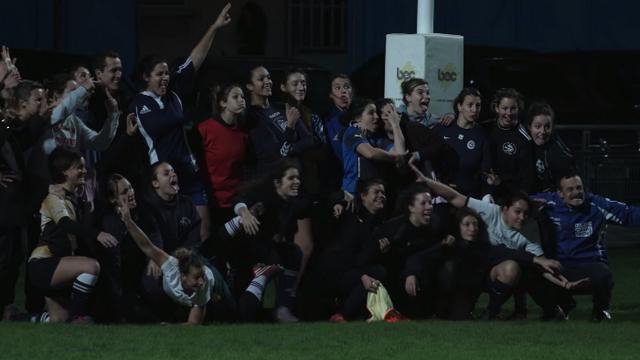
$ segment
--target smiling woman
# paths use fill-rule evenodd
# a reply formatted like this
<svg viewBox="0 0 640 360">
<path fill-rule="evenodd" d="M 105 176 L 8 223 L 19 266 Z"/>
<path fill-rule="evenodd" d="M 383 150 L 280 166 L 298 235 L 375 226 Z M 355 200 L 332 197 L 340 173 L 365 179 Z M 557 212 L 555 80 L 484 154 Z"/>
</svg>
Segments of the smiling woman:
<svg viewBox="0 0 640 360">
<path fill-rule="evenodd" d="M 529 240 L 520 232 L 523 221 L 527 218 L 529 209 L 529 200 L 527 194 L 520 192 L 515 192 L 508 195 L 502 206 L 479 200 L 463 195 L 446 185 L 427 178 L 413 165 L 414 171 L 420 180 L 425 182 L 435 194 L 442 197 L 457 209 L 467 207 L 475 211 L 486 224 L 489 242 L 493 246 L 487 258 L 490 269 L 488 277 L 490 299 L 487 311 L 487 319 L 495 319 L 499 313 L 502 305 L 512 294 L 516 286 L 526 289 L 543 310 L 543 318 L 553 319 L 561 315 L 555 305 L 552 298 L 546 294 L 552 289 L 545 289 L 551 283 L 558 285 L 567 280 L 560 275 L 561 266 L 559 262 L 546 257 L 541 246 Z M 543 269 L 542 276 L 535 267 Z M 550 283 L 542 281 L 543 275 Z"/>
<path fill-rule="evenodd" d="M 344 129 L 342 141 L 343 167 L 344 172 L 341 190 L 354 195 L 357 181 L 381 177 L 384 163 L 396 163 L 401 162 L 406 154 L 404 137 L 396 120 L 393 124 L 393 141 L 378 135 L 377 131 L 382 125 L 378 116 L 375 103 L 369 99 L 357 99 L 343 116 L 344 121 L 349 125 Z"/>
<path fill-rule="evenodd" d="M 385 184 L 379 179 L 358 182 L 355 212 L 344 211 L 344 204 L 340 202 L 334 205 L 334 216 L 338 218 L 333 235 L 328 240 L 323 250 L 316 259 L 315 266 L 310 267 L 310 273 L 303 284 L 307 296 L 320 296 L 338 300 L 337 308 L 330 310 L 335 312 L 328 321 L 337 322 L 344 322 L 364 316 L 367 297 L 368 293 L 375 293 L 382 282 L 386 282 L 386 272 L 382 266 L 361 262 L 361 255 L 368 246 L 371 234 L 377 226 L 381 224 L 384 219 L 384 209 L 386 201 Z"/>
<path fill-rule="evenodd" d="M 280 322 L 299 321 L 292 312 L 299 278 L 304 270 L 305 260 L 305 249 L 310 255 L 313 244 L 309 211 L 310 203 L 299 194 L 301 183 L 299 167 L 295 162 L 285 160 L 278 163 L 272 173 L 241 193 L 241 201 L 235 205 L 236 212 L 240 217 L 240 221 L 248 242 L 243 248 L 242 258 L 253 264 L 257 263 L 270 264 L 281 264 L 285 269 L 278 277 L 276 302 L 275 319 Z M 256 320 L 254 317 L 246 320 Z"/>
<path fill-rule="evenodd" d="M 54 182 L 49 193 L 42 203 L 41 212 L 41 237 L 36 247 L 31 254 L 27 268 L 27 278 L 31 285 L 45 297 L 47 311 L 38 318 L 44 322 L 63 322 L 70 318 L 73 322 L 89 323 L 93 320 L 87 316 L 89 300 L 100 271 L 99 263 L 92 258 L 75 255 L 80 247 L 90 251 L 95 248 L 94 240 L 106 248 L 115 247 L 118 242 L 111 234 L 100 232 L 83 224 L 84 213 L 81 199 L 76 196 L 76 189 L 85 183 L 86 170 L 82 155 L 75 150 L 59 146 L 51 154 L 49 160 L 50 173 Z M 66 299 L 68 290 L 72 290 L 70 298 Z"/>
<path fill-rule="evenodd" d="M 537 178 L 535 189 L 537 191 L 548 191 L 553 189 L 559 177 L 564 173 L 575 170 L 575 159 L 572 153 L 554 130 L 555 122 L 555 113 L 552 107 L 548 103 L 542 102 L 534 102 L 529 107 L 527 114 L 527 123 L 529 132 L 535 145 L 535 167 Z"/>
<path fill-rule="evenodd" d="M 520 117 L 523 110 L 523 96 L 513 88 L 503 88 L 496 91 L 491 106 L 496 116 L 494 120 L 489 122 L 488 134 L 494 170 L 500 178 L 502 185 L 512 191 L 520 189 L 528 193 L 532 192 L 535 184 L 534 157 L 533 141 L 524 126 L 520 124 Z"/>
<path fill-rule="evenodd" d="M 250 105 L 247 111 L 247 121 L 249 128 L 249 138 L 255 163 L 253 178 L 258 178 L 271 172 L 279 161 L 283 158 L 298 158 L 314 146 L 314 140 L 311 131 L 305 126 L 301 116 L 299 105 L 286 103 L 273 104 L 270 100 L 273 84 L 269 71 L 263 66 L 256 66 L 249 72 L 246 86 L 250 95 Z"/>
</svg>

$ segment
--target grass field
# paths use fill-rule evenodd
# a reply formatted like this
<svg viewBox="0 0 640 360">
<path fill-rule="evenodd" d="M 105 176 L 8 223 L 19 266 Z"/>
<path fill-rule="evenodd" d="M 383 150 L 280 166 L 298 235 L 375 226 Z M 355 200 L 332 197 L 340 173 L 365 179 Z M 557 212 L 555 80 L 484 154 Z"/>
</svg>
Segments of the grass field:
<svg viewBox="0 0 640 360">
<path fill-rule="evenodd" d="M 433 320 L 393 324 L 377 323 L 373 324 L 359 323 L 340 324 L 312 323 L 285 325 L 211 325 L 193 328 L 178 326 L 99 326 L 43 325 L 0 323 L 0 359 L 191 359 L 292 359 L 303 358 L 334 359 L 442 358 L 469 359 L 556 359 L 561 358 L 584 359 L 640 359 L 640 247 L 611 250 L 611 265 L 616 283 L 612 306 L 613 322 L 597 324 L 588 322 L 591 306 L 589 297 L 577 297 L 578 307 L 571 315 L 571 321 L 560 323 L 542 323 L 534 319 L 539 315 L 534 303 L 530 303 L 531 320 L 516 322 L 449 322 Z"/>
</svg>

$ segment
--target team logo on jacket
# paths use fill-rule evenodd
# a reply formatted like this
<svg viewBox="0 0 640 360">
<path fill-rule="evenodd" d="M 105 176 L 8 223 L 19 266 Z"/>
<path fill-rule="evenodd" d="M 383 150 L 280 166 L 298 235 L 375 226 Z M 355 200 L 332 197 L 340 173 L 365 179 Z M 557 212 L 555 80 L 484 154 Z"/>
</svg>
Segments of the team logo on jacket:
<svg viewBox="0 0 640 360">
<path fill-rule="evenodd" d="M 141 115 L 146 114 L 152 111 L 145 105 L 143 105 L 143 106 L 139 113 Z"/>
<path fill-rule="evenodd" d="M 476 145 L 475 141 L 473 140 L 469 140 L 466 145 L 469 150 L 471 150 L 475 149 Z"/>
<path fill-rule="evenodd" d="M 503 152 L 508 155 L 514 155 L 516 152 L 517 151 L 517 147 L 513 143 L 509 142 L 505 142 L 504 144 L 503 142 L 502 148 Z"/>
<path fill-rule="evenodd" d="M 182 217 L 179 222 L 181 226 L 186 227 L 190 226 L 191 225 L 191 221 L 190 219 L 186 217 Z"/>
<path fill-rule="evenodd" d="M 591 222 L 586 222 L 584 223 L 576 223 L 574 226 L 575 232 L 575 236 L 579 238 L 585 238 L 591 236 L 593 233 L 593 227 Z"/>
<path fill-rule="evenodd" d="M 273 122 L 280 131 L 285 132 L 288 123 L 285 117 L 281 117 L 279 112 L 275 113 L 270 116 Z M 276 116 L 274 119 L 274 115 Z"/>
<path fill-rule="evenodd" d="M 543 160 L 539 159 L 536 162 L 536 170 L 538 174 L 544 174 L 545 170 L 545 165 Z"/>
</svg>

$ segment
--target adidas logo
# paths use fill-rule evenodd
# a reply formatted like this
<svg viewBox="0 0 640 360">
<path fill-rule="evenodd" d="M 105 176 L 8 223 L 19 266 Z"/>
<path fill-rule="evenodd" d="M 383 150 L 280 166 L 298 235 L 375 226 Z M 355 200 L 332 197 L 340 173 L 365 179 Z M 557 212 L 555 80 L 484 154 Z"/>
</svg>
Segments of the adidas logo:
<svg viewBox="0 0 640 360">
<path fill-rule="evenodd" d="M 141 115 L 151 112 L 151 110 L 145 105 L 143 105 L 143 106 L 139 113 Z"/>
</svg>

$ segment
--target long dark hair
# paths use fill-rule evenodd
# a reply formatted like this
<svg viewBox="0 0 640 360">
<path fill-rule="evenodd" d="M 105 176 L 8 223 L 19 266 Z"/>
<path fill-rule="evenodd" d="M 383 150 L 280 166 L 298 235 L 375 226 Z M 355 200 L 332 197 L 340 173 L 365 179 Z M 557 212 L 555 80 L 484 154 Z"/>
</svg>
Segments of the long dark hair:
<svg viewBox="0 0 640 360">
<path fill-rule="evenodd" d="M 551 105 L 546 102 L 542 101 L 537 101 L 532 103 L 531 103 L 528 109 L 527 114 L 526 121 L 527 127 L 531 126 L 534 117 L 541 115 L 549 116 L 551 119 L 552 130 L 555 122 L 555 113 Z"/>
<path fill-rule="evenodd" d="M 455 220 L 454 229 L 453 227 L 452 232 L 457 239 L 462 239 L 460 232 L 460 224 L 464 218 L 470 216 L 475 218 L 478 222 L 478 233 L 476 241 L 486 241 L 486 226 L 484 222 L 478 213 L 471 209 L 467 207 L 456 209 L 454 216 Z"/>
<path fill-rule="evenodd" d="M 465 97 L 469 96 L 473 96 L 480 97 L 481 99 L 481 94 L 479 90 L 475 88 L 471 87 L 467 87 L 467 88 L 462 89 L 458 95 L 457 95 L 452 104 L 454 112 L 457 118 L 458 114 L 459 116 L 458 105 L 462 105 L 464 102 Z"/>
<path fill-rule="evenodd" d="M 340 120 L 343 125 L 347 126 L 354 120 L 358 117 L 361 116 L 365 109 L 369 104 L 375 104 L 374 100 L 367 98 L 355 98 L 352 102 L 349 108 L 342 116 Z"/>
<path fill-rule="evenodd" d="M 294 67 L 290 67 L 285 70 L 283 76 L 282 80 L 279 85 L 283 85 L 286 87 L 289 77 L 294 74 L 299 74 L 303 75 L 307 84 L 307 90 L 309 85 L 308 84 L 309 78 L 306 72 L 302 68 Z M 283 94 L 285 102 L 290 103 L 290 105 L 298 105 L 297 100 L 293 99 L 291 95 L 285 92 Z"/>
<path fill-rule="evenodd" d="M 246 196 L 252 194 L 265 194 L 274 195 L 276 194 L 276 190 L 274 186 L 274 181 L 280 181 L 289 169 L 296 169 L 301 173 L 301 168 L 299 163 L 296 160 L 284 158 L 276 163 L 268 174 L 258 179 L 247 182 L 241 185 L 236 192 L 235 201 L 242 199 Z"/>
<path fill-rule="evenodd" d="M 165 57 L 154 55 L 148 55 L 143 58 L 134 71 L 133 78 L 137 85 L 139 89 L 146 90 L 147 87 L 147 83 L 144 79 L 145 76 L 149 76 L 157 64 L 164 63 L 170 64 Z"/>
<path fill-rule="evenodd" d="M 118 182 L 122 180 L 127 180 L 122 174 L 114 173 L 107 179 L 106 184 L 106 199 L 109 204 L 113 206 L 114 204 L 112 200 L 117 199 L 118 195 Z"/>
<path fill-rule="evenodd" d="M 54 149 L 49 156 L 48 161 L 49 170 L 51 178 L 54 184 L 61 184 L 66 182 L 66 177 L 64 172 L 69 169 L 76 163 L 80 162 L 82 158 L 82 154 L 74 148 L 62 146 Z"/>
<path fill-rule="evenodd" d="M 423 193 L 427 193 L 431 195 L 430 189 L 423 183 L 416 182 L 412 184 L 406 189 L 399 194 L 396 205 L 396 209 L 395 211 L 396 215 L 409 215 L 409 206 L 413 205 L 414 202 L 417 195 Z"/>
<path fill-rule="evenodd" d="M 300 102 L 295 99 L 288 92 L 283 92 L 283 101 L 291 106 L 295 107 L 299 110 L 301 114 L 301 118 L 309 131 L 315 135 L 313 131 L 312 116 L 312 112 L 310 108 L 305 105 L 303 101 Z M 300 68 L 293 67 L 285 70 L 284 75 L 280 84 L 286 87 L 289 77 L 294 74 L 302 74 L 307 82 L 307 93 L 308 95 L 309 83 L 309 78 L 307 74 L 304 70 Z M 307 100 L 306 96 L 304 101 Z"/>
<path fill-rule="evenodd" d="M 518 107 L 519 115 L 521 111 L 524 111 L 524 97 L 518 91 L 513 88 L 499 88 L 495 93 L 493 99 L 491 103 L 491 111 L 496 112 L 495 110 L 498 106 L 501 100 L 505 98 L 510 98 L 515 100 Z"/>
<path fill-rule="evenodd" d="M 230 93 L 234 88 L 238 88 L 242 91 L 245 98 L 245 106 L 248 106 L 248 102 L 246 98 L 245 90 L 240 84 L 236 83 L 232 83 L 222 86 L 216 86 L 211 89 L 212 95 L 212 117 L 220 118 L 222 113 L 224 110 L 219 103 L 222 101 L 227 101 L 228 97 Z M 244 117 L 245 111 L 237 118 L 237 124 L 243 124 Z"/>
</svg>

